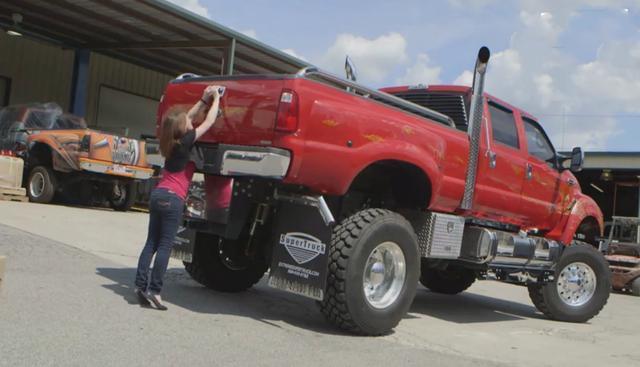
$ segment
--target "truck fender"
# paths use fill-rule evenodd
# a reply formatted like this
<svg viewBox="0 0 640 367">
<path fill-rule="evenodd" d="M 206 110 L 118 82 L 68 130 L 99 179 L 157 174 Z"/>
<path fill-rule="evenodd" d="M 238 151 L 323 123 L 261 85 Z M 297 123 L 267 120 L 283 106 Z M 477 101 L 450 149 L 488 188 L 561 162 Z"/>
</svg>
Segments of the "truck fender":
<svg viewBox="0 0 640 367">
<path fill-rule="evenodd" d="M 429 153 L 413 145 L 407 144 L 407 147 L 398 147 L 398 141 L 394 141 L 395 144 L 392 150 L 383 149 L 379 146 L 376 147 L 378 151 L 372 155 L 372 159 L 368 160 L 366 164 L 360 165 L 353 176 L 348 181 L 348 185 L 342 189 L 343 193 L 347 192 L 357 177 L 370 166 L 383 161 L 396 161 L 412 165 L 420 169 L 425 175 L 427 180 L 431 187 L 431 194 L 430 201 L 439 192 L 442 175 L 435 161 Z M 426 202 L 425 208 L 431 204 Z M 411 152 L 411 155 L 404 152 Z"/>
<path fill-rule="evenodd" d="M 567 222 L 560 238 L 559 241 L 566 244 L 571 243 L 577 230 L 583 221 L 588 218 L 593 218 L 598 224 L 599 235 L 602 236 L 604 226 L 603 215 L 600 209 L 593 199 L 581 193 L 577 193 L 569 207 L 570 211 Z"/>
<path fill-rule="evenodd" d="M 31 152 L 35 150 L 37 146 L 45 146 L 51 153 L 51 164 L 53 169 L 57 171 L 67 172 L 80 169 L 78 163 L 71 157 L 70 150 L 66 149 L 62 144 L 52 137 L 35 136 L 30 137 L 28 142 L 29 152 Z"/>
</svg>

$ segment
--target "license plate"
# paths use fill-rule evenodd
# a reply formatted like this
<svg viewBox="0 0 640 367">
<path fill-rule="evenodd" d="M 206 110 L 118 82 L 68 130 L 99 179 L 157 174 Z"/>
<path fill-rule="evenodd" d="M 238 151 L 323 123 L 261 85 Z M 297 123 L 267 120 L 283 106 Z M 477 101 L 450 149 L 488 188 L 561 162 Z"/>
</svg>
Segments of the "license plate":
<svg viewBox="0 0 640 367">
<path fill-rule="evenodd" d="M 122 174 L 126 174 L 127 172 L 127 171 L 126 167 L 119 165 L 113 165 L 112 167 L 112 171 L 116 173 Z"/>
</svg>

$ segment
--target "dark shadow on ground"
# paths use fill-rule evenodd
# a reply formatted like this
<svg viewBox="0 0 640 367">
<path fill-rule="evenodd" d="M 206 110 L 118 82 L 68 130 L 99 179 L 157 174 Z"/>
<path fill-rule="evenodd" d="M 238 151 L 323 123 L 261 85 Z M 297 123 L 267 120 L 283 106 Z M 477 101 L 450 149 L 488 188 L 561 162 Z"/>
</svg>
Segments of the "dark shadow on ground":
<svg viewBox="0 0 640 367">
<path fill-rule="evenodd" d="M 194 282 L 183 269 L 171 268 L 166 274 L 162 297 L 170 307 L 175 306 L 199 313 L 233 315 L 250 318 L 277 328 L 281 327 L 272 321 L 282 321 L 290 325 L 326 334 L 346 335 L 325 321 L 314 301 L 298 296 L 272 289 L 266 285 L 266 276 L 254 287 L 246 292 L 236 293 L 223 293 L 208 289 Z M 526 318 L 541 318 L 533 306 L 466 292 L 455 296 L 442 295 L 430 292 L 419 285 L 416 298 L 405 319 L 416 318 L 410 314 L 422 314 L 461 324 L 471 323 L 520 320 Z M 102 286 L 121 296 L 130 305 L 139 305 L 133 290 L 133 280 L 135 276 L 135 268 L 98 268 L 96 272 L 114 283 Z"/>
<path fill-rule="evenodd" d="M 428 315 L 443 320 L 462 324 L 505 321 L 512 321 L 526 319 L 539 319 L 544 317 L 530 304 L 524 304 L 507 300 L 466 292 L 456 295 L 447 295 L 431 292 L 423 287 L 419 287 L 413 304 L 409 312 Z"/>
<path fill-rule="evenodd" d="M 250 318 L 277 328 L 282 327 L 273 321 L 282 321 L 293 326 L 325 334 L 340 335 L 346 335 L 325 321 L 314 301 L 269 288 L 266 284 L 266 276 L 256 286 L 245 292 L 237 293 L 229 293 L 217 292 L 206 288 L 193 281 L 183 269 L 172 268 L 167 271 L 164 282 L 162 296 L 168 307 L 179 307 L 198 313 L 232 315 Z M 96 268 L 97 274 L 111 280 L 113 284 L 105 284 L 104 287 L 123 297 L 126 302 L 132 305 L 139 305 L 133 290 L 133 280 L 135 276 L 135 269 L 129 268 Z"/>
</svg>

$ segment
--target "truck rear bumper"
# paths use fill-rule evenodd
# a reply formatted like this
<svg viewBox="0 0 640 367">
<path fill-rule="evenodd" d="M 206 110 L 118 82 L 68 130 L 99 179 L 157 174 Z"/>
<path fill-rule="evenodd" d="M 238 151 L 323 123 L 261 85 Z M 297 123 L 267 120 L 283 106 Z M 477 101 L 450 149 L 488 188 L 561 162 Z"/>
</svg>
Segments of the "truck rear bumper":
<svg viewBox="0 0 640 367">
<path fill-rule="evenodd" d="M 145 180 L 151 178 L 153 174 L 153 170 L 148 168 L 134 167 L 96 160 L 84 158 L 80 158 L 79 162 L 80 168 L 86 171 L 116 176 L 126 177 Z"/>
<path fill-rule="evenodd" d="M 280 148 L 245 146 L 220 144 L 215 146 L 198 146 L 198 158 L 195 163 L 202 172 L 211 174 L 229 176 L 250 176 L 277 179 L 282 179 L 286 176 L 291 160 L 291 155 L 289 151 Z"/>
</svg>

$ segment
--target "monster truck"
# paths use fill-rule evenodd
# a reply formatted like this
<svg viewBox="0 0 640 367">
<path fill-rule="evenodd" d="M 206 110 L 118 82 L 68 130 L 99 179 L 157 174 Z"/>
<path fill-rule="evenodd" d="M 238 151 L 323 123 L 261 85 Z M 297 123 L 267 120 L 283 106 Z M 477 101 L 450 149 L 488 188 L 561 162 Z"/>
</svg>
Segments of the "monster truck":
<svg viewBox="0 0 640 367">
<path fill-rule="evenodd" d="M 194 280 L 217 291 L 243 291 L 258 282 L 269 268 L 268 285 L 315 299 L 324 315 L 338 327 L 357 334 L 382 335 L 395 327 L 411 306 L 418 281 L 435 293 L 454 294 L 465 291 L 477 279 L 490 278 L 526 286 L 535 307 L 551 319 L 583 323 L 598 314 L 608 300 L 611 285 L 609 268 L 595 241 L 602 231 L 602 213 L 593 200 L 583 194 L 572 172 L 581 169 L 583 155 L 577 147 L 570 158 L 558 155 L 534 116 L 482 91 L 490 51 L 483 47 L 478 55 L 473 86 L 398 87 L 374 90 L 308 66 L 295 75 L 183 76 L 169 83 L 159 108 L 158 128 L 170 107 L 195 103 L 205 86 L 212 83 L 227 86 L 218 123 L 197 144 L 192 157 L 205 178 L 198 198 L 190 198 L 187 206 L 197 205 L 197 210 L 187 210 L 175 253 Z M 228 207 L 220 204 L 220 179 L 234 179 Z"/>
<path fill-rule="evenodd" d="M 136 182 L 150 178 L 154 170 L 146 163 L 144 143 L 137 140 L 88 129 L 85 121 L 81 117 L 63 113 L 62 109 L 54 103 L 9 106 L 0 110 L 0 148 L 10 150 L 25 161 L 25 184 L 30 201 L 40 203 L 48 203 L 52 201 L 57 192 L 62 193 L 75 200 L 80 199 L 85 202 L 98 198 L 105 198 L 114 209 L 124 211 L 129 209 L 135 201 Z"/>
</svg>

